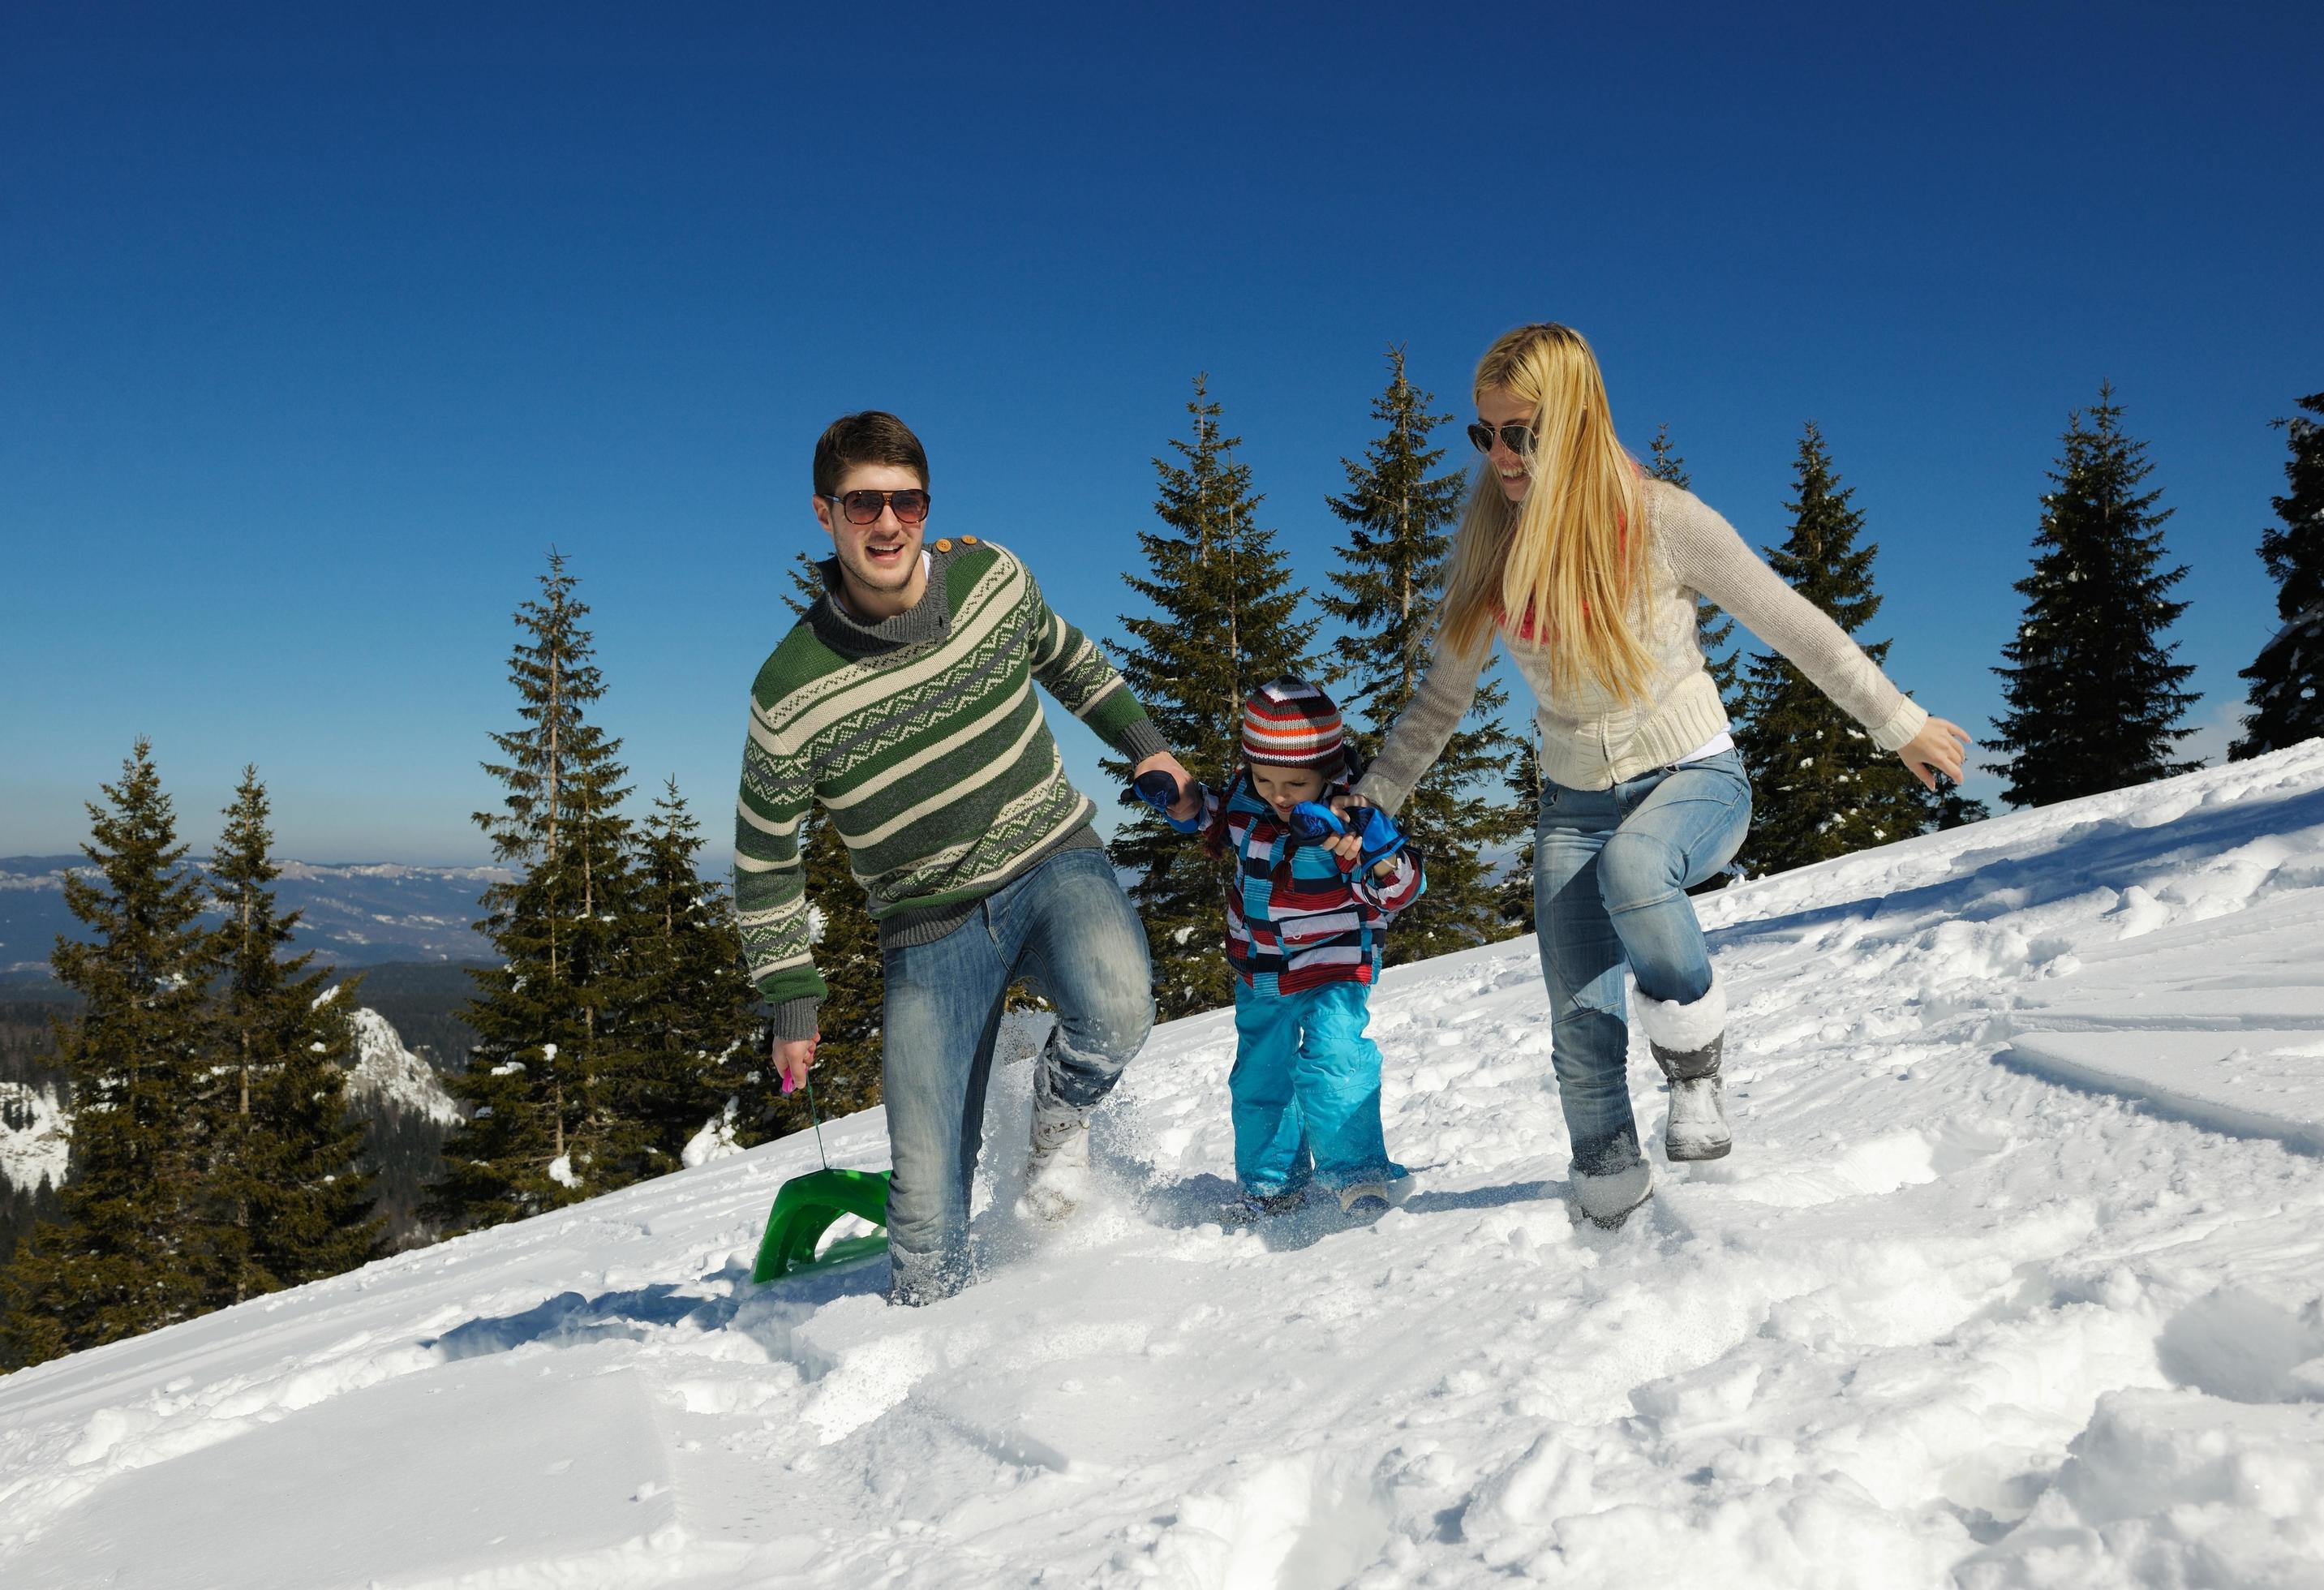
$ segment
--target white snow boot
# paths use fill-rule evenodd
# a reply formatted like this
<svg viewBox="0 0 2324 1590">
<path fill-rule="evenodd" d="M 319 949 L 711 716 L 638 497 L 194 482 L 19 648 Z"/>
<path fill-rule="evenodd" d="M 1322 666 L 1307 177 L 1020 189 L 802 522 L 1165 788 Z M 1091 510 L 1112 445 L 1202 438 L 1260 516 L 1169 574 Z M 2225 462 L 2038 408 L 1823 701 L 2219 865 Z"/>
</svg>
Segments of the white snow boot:
<svg viewBox="0 0 2324 1590">
<path fill-rule="evenodd" d="M 1571 1172 L 1575 1204 L 1581 1215 L 1605 1230 L 1619 1229 L 1629 1215 L 1652 1194 L 1651 1169 L 1632 1141 L 1626 1136 L 1609 1152 L 1600 1155 L 1593 1169 L 1586 1171 L 1577 1160 Z"/>
<path fill-rule="evenodd" d="M 1387 1213 L 1391 1206 L 1386 1184 L 1376 1181 L 1367 1181 L 1349 1185 L 1339 1189 L 1338 1196 L 1342 1214 L 1351 1217 L 1366 1218 Z"/>
<path fill-rule="evenodd" d="M 1659 1001 L 1640 994 L 1636 1003 L 1637 1021 L 1648 1038 L 1651 1053 L 1670 1084 L 1670 1111 L 1665 1137 L 1666 1157 L 1674 1163 L 1723 1158 L 1731 1149 L 1731 1132 L 1724 1113 L 1720 1065 L 1727 1012 L 1723 988 L 1716 980 L 1701 998 L 1687 1003 Z"/>
<path fill-rule="evenodd" d="M 1022 1206 L 1038 1218 L 1053 1223 L 1067 1220 L 1091 1195 L 1093 1181 L 1087 1112 L 1047 1096 L 1037 1082 L 1030 1135 L 1031 1148 Z"/>
</svg>

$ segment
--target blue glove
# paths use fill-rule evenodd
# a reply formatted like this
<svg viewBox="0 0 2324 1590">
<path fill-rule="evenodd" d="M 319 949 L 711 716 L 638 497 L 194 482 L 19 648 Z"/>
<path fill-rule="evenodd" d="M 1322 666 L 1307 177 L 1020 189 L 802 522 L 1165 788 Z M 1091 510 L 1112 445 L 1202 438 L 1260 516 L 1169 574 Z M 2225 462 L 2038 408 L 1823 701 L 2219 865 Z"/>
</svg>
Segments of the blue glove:
<svg viewBox="0 0 2324 1590">
<path fill-rule="evenodd" d="M 1339 814 L 1327 805 L 1312 801 L 1303 801 L 1296 804 L 1290 818 L 1290 825 L 1301 837 L 1310 840 L 1319 839 L 1327 835 L 1342 835 L 1348 830 Z"/>
<path fill-rule="evenodd" d="M 1351 809 L 1347 817 L 1360 817 L 1358 827 L 1362 864 L 1371 865 L 1392 855 L 1405 845 L 1406 838 L 1384 809 L 1374 806 Z M 1296 831 L 1310 840 L 1350 832 L 1349 822 L 1326 804 L 1303 801 L 1294 808 L 1291 822 Z"/>
<path fill-rule="evenodd" d="M 1169 815 L 1169 808 L 1180 800 L 1181 787 L 1171 773 L 1157 768 L 1139 775 L 1131 786 L 1131 794 L 1158 812 L 1175 831 L 1184 834 L 1196 833 L 1201 827 L 1202 815 L 1200 807 L 1193 817 L 1182 820 Z M 1199 803 L 1200 785 L 1195 789 Z"/>
</svg>

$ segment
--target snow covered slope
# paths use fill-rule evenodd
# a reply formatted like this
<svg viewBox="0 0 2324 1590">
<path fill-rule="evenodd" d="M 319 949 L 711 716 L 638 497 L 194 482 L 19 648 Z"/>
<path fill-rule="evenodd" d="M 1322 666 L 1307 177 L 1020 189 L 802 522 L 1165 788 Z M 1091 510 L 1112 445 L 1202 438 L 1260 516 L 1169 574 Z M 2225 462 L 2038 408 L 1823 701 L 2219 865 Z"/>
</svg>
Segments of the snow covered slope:
<svg viewBox="0 0 2324 1590">
<path fill-rule="evenodd" d="M 1100 1119 L 1111 1201 L 1052 1234 L 1010 1213 L 1028 1106 L 1023 1062 L 996 1075 L 981 1287 L 933 1309 L 887 1308 L 880 1262 L 758 1289 L 746 1271 L 774 1188 L 817 1161 L 805 1137 L 0 1381 L 0 1584 L 31 1585 L 1468 1585 L 1521 1580 L 1621 1586 L 2316 1585 L 2324 1572 L 2324 742 L 2267 759 L 1914 841 L 1729 892 L 1706 904 L 1734 1007 L 1731 1159 L 1658 1171 L 1659 1195 L 1619 1234 L 1572 1225 L 1535 951 L 1515 942 L 1390 972 L 1375 1002 L 1392 1149 L 1420 1172 L 1403 1206 L 1368 1227 L 1315 1216 L 1236 1234 L 1211 1219 L 1229 1188 L 1228 1018 L 1215 1013 L 1163 1028 Z M 877 1113 L 825 1130 L 834 1163 L 882 1163 Z M 1661 1095 L 1641 1054 L 1632 1068 L 1642 1123 L 1659 1128 Z"/>
</svg>

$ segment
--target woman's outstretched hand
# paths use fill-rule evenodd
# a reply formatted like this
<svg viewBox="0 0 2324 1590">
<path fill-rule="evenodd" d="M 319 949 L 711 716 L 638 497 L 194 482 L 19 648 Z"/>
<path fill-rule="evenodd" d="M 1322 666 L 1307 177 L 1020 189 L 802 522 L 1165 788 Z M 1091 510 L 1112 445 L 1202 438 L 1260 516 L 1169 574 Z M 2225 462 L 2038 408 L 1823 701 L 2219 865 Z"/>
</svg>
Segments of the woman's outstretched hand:
<svg viewBox="0 0 2324 1590">
<path fill-rule="evenodd" d="M 1940 772 L 1956 784 L 1963 781 L 1965 755 L 1972 742 L 1966 731 L 1950 721 L 1931 716 L 1918 734 L 1896 753 L 1908 769 L 1927 789 L 1936 790 L 1935 775 Z"/>
</svg>

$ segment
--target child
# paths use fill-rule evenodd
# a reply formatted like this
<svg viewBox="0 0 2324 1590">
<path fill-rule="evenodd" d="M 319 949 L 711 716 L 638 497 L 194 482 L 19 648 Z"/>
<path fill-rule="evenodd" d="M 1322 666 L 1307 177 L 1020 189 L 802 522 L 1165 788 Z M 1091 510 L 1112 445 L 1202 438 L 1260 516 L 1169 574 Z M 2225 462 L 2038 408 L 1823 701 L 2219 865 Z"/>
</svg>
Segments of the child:
<svg viewBox="0 0 2324 1590">
<path fill-rule="evenodd" d="M 1343 862 L 1320 841 L 1341 828 L 1326 802 L 1357 775 L 1336 707 L 1321 689 L 1293 677 L 1263 686 L 1245 706 L 1241 725 L 1242 761 L 1222 794 L 1197 786 L 1191 796 L 1150 782 L 1138 790 L 1183 832 L 1204 831 L 1214 854 L 1231 853 L 1238 864 L 1227 894 L 1227 954 L 1234 970 L 1238 1053 L 1230 1080 L 1239 1198 L 1229 1213 L 1246 1220 L 1298 1206 L 1310 1182 L 1337 1195 L 1344 1213 L 1373 1215 L 1388 1208 L 1387 1184 L 1407 1174 L 1386 1154 L 1380 1111 L 1381 1054 L 1366 1035 L 1369 986 L 1379 975 L 1386 923 L 1425 890 L 1420 861 L 1384 811 L 1355 811 L 1361 852 Z"/>
</svg>

